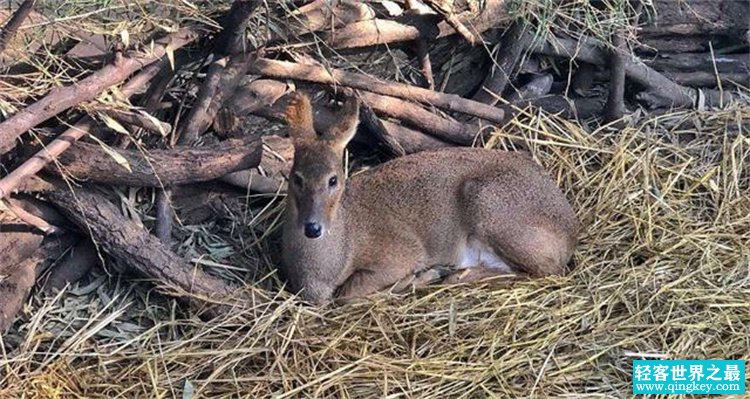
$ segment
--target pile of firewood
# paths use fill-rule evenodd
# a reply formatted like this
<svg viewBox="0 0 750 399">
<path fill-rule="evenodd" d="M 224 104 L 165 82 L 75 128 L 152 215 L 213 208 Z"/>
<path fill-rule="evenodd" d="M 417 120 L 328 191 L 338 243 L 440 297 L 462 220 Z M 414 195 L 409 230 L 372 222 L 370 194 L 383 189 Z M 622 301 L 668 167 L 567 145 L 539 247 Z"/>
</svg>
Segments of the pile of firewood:
<svg viewBox="0 0 750 399">
<path fill-rule="evenodd" d="M 235 292 L 228 282 L 200 270 L 173 252 L 171 241 L 175 205 L 184 189 L 195 183 L 217 180 L 254 192 L 281 193 L 293 151 L 283 132 L 260 127 L 259 118 L 282 124 L 287 95 L 296 88 L 335 94 L 345 91 L 356 93 L 363 105 L 357 144 L 377 151 L 383 159 L 448 146 L 480 144 L 494 130 L 529 109 L 618 124 L 636 107 L 657 112 L 664 109 L 720 107 L 743 98 L 736 89 L 750 85 L 747 24 L 750 8 L 747 2 L 655 0 L 650 7 L 630 4 L 622 12 L 624 24 L 605 38 L 551 28 L 510 0 L 462 1 L 381 1 L 315 0 L 301 4 L 280 3 L 270 10 L 259 10 L 260 1 L 236 0 L 226 14 L 217 18 L 222 29 L 216 32 L 204 25 L 185 26 L 152 42 L 113 50 L 97 70 L 73 84 L 53 90 L 0 122 L 0 201 L 0 251 L 0 332 L 11 324 L 34 286 L 59 288 L 84 276 L 106 256 L 119 266 L 151 278 L 169 294 L 202 305 L 215 304 Z M 129 218 L 97 188 L 105 185 L 152 187 L 156 198 L 154 231 L 150 232 Z M 192 68 L 203 73 L 190 108 L 182 113 L 181 104 L 164 104 L 164 95 L 182 71 Z M 26 0 L 8 19 L 0 35 L 1 54 L 33 8 L 35 1 Z M 115 85 L 123 108 L 86 105 Z M 399 80 L 373 75 L 387 63 L 370 61 L 385 54 L 392 58 Z M 336 117 L 321 99 L 316 120 L 322 129 Z M 70 127 L 50 138 L 28 134 L 35 127 Z M 262 11 L 285 23 L 281 31 L 263 26 L 268 16 L 254 18 Z M 569 1 L 546 1 L 547 13 L 563 12 Z M 8 56 L 3 61 L 7 77 L 16 67 Z M 356 59 L 362 68 L 348 68 L 347 62 Z M 210 314 L 217 306 L 203 306 Z"/>
</svg>

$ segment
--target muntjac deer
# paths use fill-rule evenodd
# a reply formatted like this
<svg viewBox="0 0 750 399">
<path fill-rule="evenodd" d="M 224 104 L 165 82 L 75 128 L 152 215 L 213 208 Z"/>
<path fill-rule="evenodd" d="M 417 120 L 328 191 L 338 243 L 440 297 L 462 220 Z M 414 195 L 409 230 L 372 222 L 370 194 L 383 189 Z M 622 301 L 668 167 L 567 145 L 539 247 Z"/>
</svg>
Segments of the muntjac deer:
<svg viewBox="0 0 750 399">
<path fill-rule="evenodd" d="M 290 176 L 282 249 L 282 270 L 292 290 L 299 291 L 304 299 L 319 303 L 339 298 L 359 297 L 394 286 L 399 282 L 438 266 L 450 266 L 460 272 L 460 278 L 452 281 L 471 281 L 481 277 L 502 274 L 545 276 L 563 274 L 574 250 L 578 228 L 576 215 L 560 190 L 528 154 L 475 148 L 456 148 L 417 153 L 396 159 L 347 179 L 343 163 L 344 151 L 358 124 L 358 101 L 353 97 L 348 98 L 339 112 L 337 122 L 329 130 L 317 134 L 313 127 L 313 110 L 308 96 L 296 92 L 286 111 L 290 133 L 295 148 L 294 161 Z"/>
</svg>

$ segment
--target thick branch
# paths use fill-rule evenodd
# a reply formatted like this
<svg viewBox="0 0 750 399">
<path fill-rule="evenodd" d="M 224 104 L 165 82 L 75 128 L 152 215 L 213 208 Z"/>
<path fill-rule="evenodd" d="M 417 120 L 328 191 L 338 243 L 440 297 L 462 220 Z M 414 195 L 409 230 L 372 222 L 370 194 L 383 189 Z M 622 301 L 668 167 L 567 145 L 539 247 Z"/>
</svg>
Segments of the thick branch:
<svg viewBox="0 0 750 399">
<path fill-rule="evenodd" d="M 241 53 L 246 51 L 246 41 L 245 33 L 250 17 L 260 1 L 256 0 L 235 0 L 230 9 L 224 18 L 223 24 L 225 27 L 216 39 L 216 48 L 220 53 L 227 54 Z"/>
<path fill-rule="evenodd" d="M 79 236 L 71 234 L 56 236 L 51 236 L 45 239 L 39 248 L 30 256 L 17 263 L 13 264 L 7 269 L 1 271 L 3 276 L 0 280 L 0 333 L 4 332 L 12 323 L 16 315 L 22 308 L 39 275 L 51 264 L 55 261 L 67 250 L 79 240 Z"/>
<path fill-rule="evenodd" d="M 472 132 L 467 125 L 452 119 L 444 118 L 437 114 L 429 111 L 416 104 L 393 97 L 385 96 L 363 91 L 359 93 L 363 103 L 372 108 L 376 113 L 398 119 L 421 130 L 444 140 L 465 145 L 469 144 L 473 141 L 476 131 Z"/>
<path fill-rule="evenodd" d="M 613 49 L 611 50 L 610 67 L 610 87 L 607 101 L 604 112 L 604 117 L 605 121 L 610 122 L 621 119 L 625 111 L 624 99 L 625 81 L 625 67 L 626 49 L 623 37 L 624 32 L 618 32 L 612 35 L 612 41 Z"/>
<path fill-rule="evenodd" d="M 20 185 L 42 169 L 46 165 L 66 150 L 70 145 L 89 132 L 89 130 L 95 126 L 95 121 L 87 115 L 72 127 L 68 129 L 49 144 L 2 179 L 0 179 L 0 199 L 5 197 Z M 143 71 L 131 79 L 122 87 L 121 91 L 126 97 L 130 97 L 138 90 L 149 82 L 164 66 L 169 65 L 167 59 L 163 58 L 158 62 L 145 68 Z"/>
<path fill-rule="evenodd" d="M 371 108 L 365 105 L 360 107 L 360 126 L 368 130 L 375 140 L 380 148 L 384 148 L 387 155 L 393 157 L 397 157 L 405 155 L 405 151 L 396 138 L 389 131 Z"/>
<path fill-rule="evenodd" d="M 216 61 L 210 66 L 204 82 L 199 90 L 196 101 L 188 115 L 182 123 L 178 141 L 178 145 L 190 145 L 210 127 L 216 115 L 223 104 L 231 96 L 245 74 L 252 59 L 245 52 L 245 32 L 251 12 L 258 6 L 258 1 L 235 0 L 227 17 L 227 25 L 219 38 L 217 45 L 219 53 L 232 54 L 228 57 Z"/>
<path fill-rule="evenodd" d="M 119 57 L 112 63 L 77 83 L 52 92 L 42 99 L 22 110 L 0 124 L 0 154 L 7 152 L 15 146 L 18 137 L 38 124 L 82 102 L 91 100 L 104 90 L 124 80 L 134 72 L 158 60 L 166 54 L 167 46 L 171 49 L 176 49 L 194 40 L 200 34 L 196 27 L 187 27 L 156 42 L 150 51 L 143 53 L 135 53 L 125 57 Z"/>
<path fill-rule="evenodd" d="M 257 166 L 261 160 L 262 150 L 261 140 L 227 140 L 213 145 L 194 148 L 180 148 L 164 150 L 151 150 L 145 155 L 139 150 L 114 150 L 130 165 L 131 171 L 127 170 L 99 145 L 78 142 L 59 158 L 64 173 L 78 179 L 117 185 L 158 187 L 212 180 L 229 173 L 239 170 Z M 55 167 L 48 167 L 53 173 L 62 173 Z"/>
<path fill-rule="evenodd" d="M 421 38 L 430 39 L 446 37 L 455 34 L 456 30 L 447 21 L 440 22 L 436 28 L 435 24 L 441 17 L 427 14 L 425 15 L 410 15 L 393 20 L 383 19 L 372 19 L 352 23 L 323 35 L 324 40 L 333 48 L 352 48 L 411 41 Z M 476 15 L 469 12 L 456 16 L 456 20 L 471 27 L 473 31 L 481 33 L 491 28 L 502 25 L 508 18 L 507 4 L 506 0 L 487 0 L 483 9 Z"/>
<path fill-rule="evenodd" d="M 525 31 L 525 25 L 520 21 L 516 21 L 506 31 L 500 44 L 496 50 L 496 54 L 492 71 L 486 78 L 481 87 L 473 97 L 474 100 L 491 105 L 495 105 L 505 89 L 524 52 L 531 43 L 533 36 L 531 33 Z"/>
<path fill-rule="evenodd" d="M 222 105 L 233 93 L 236 87 L 247 72 L 251 58 L 246 54 L 236 54 L 215 62 L 210 66 L 205 80 L 198 93 L 197 99 L 186 119 L 181 122 L 182 129 L 177 145 L 189 145 L 199 138 L 209 128 Z"/>
<path fill-rule="evenodd" d="M 559 113 L 566 117 L 571 119 L 576 118 L 584 119 L 595 116 L 601 115 L 604 107 L 605 99 L 600 97 L 582 98 L 571 99 L 560 95 L 550 95 L 528 100 L 523 100 L 514 104 L 515 107 L 522 108 L 530 105 L 535 107 L 544 109 L 547 112 L 555 114 Z"/>
<path fill-rule="evenodd" d="M 331 2 L 330 0 L 315 0 L 300 7 L 289 14 L 289 20 L 285 27 L 290 30 L 292 34 L 298 35 L 325 30 L 337 29 L 358 21 L 367 20 L 375 18 L 375 13 L 369 5 L 364 2 L 344 1 Z"/>
<path fill-rule="evenodd" d="M 0 54 L 4 51 L 7 45 L 11 40 L 24 21 L 32 11 L 37 0 L 25 0 L 8 21 L 0 33 Z"/>
</svg>

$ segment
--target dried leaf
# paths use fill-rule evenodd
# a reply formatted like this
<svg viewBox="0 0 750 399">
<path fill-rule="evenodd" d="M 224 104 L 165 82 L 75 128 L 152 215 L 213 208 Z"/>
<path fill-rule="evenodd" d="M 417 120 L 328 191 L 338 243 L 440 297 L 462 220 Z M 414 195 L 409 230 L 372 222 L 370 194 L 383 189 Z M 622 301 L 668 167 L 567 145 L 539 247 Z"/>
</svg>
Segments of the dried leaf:
<svg viewBox="0 0 750 399">
<path fill-rule="evenodd" d="M 110 147 L 103 142 L 99 139 L 92 135 L 89 135 L 90 138 L 99 144 L 104 151 L 119 165 L 126 169 L 128 172 L 132 172 L 132 170 L 127 159 Z"/>
<path fill-rule="evenodd" d="M 126 30 L 128 29 L 124 29 L 120 31 L 120 36 L 123 43 L 126 48 L 129 47 L 130 43 L 130 39 L 129 32 Z"/>
<path fill-rule="evenodd" d="M 125 127 L 115 120 L 107 115 L 99 113 L 100 119 L 104 122 L 106 126 L 115 131 L 122 134 L 129 135 L 129 131 Z"/>
</svg>

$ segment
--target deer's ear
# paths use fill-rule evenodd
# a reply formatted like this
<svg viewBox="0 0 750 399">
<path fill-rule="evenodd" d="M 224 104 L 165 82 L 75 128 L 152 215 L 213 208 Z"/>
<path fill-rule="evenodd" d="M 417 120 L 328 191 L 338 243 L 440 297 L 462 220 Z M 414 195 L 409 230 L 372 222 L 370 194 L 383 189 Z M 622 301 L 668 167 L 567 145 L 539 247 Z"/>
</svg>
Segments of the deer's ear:
<svg viewBox="0 0 750 399">
<path fill-rule="evenodd" d="M 346 99 L 342 107 L 337 113 L 338 123 L 332 126 L 323 136 L 324 139 L 330 141 L 334 148 L 342 152 L 353 137 L 355 135 L 359 121 L 359 100 L 353 95 Z"/>
<path fill-rule="evenodd" d="M 314 128 L 313 121 L 313 112 L 310 100 L 304 93 L 298 91 L 291 94 L 291 99 L 286 109 L 285 114 L 287 120 L 289 135 L 295 141 L 313 140 L 317 138 Z"/>
</svg>

